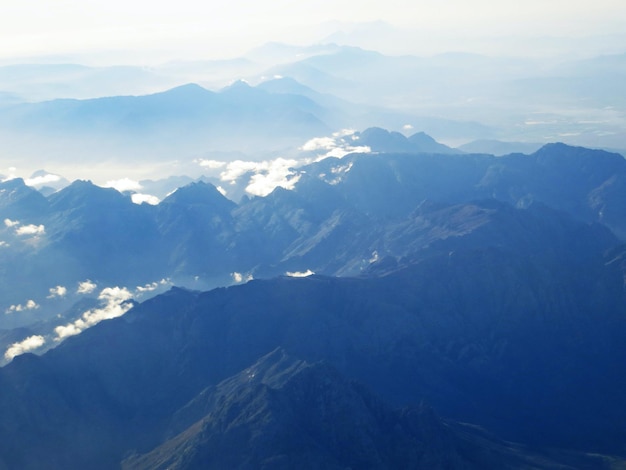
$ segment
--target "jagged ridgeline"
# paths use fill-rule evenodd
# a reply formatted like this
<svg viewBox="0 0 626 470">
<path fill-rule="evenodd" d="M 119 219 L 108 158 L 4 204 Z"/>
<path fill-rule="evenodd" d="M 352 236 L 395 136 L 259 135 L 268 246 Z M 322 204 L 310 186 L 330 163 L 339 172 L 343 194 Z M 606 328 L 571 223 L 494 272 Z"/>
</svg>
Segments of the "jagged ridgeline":
<svg viewBox="0 0 626 470">
<path fill-rule="evenodd" d="M 209 183 L 197 182 L 181 188 L 155 206 L 133 204 L 130 196 L 80 180 L 46 197 L 17 179 L 0 184 L 2 296 L 7 301 L 4 327 L 17 326 L 55 348 L 42 355 L 22 354 L 0 370 L 0 463 L 9 468 L 453 468 L 619 468 L 626 453 L 626 340 L 626 247 L 626 162 L 621 155 L 558 144 L 547 145 L 531 155 L 460 154 L 438 147 L 416 154 L 413 145 L 435 145 L 420 133 L 408 140 L 375 129 L 361 133 L 361 139 L 381 145 L 380 153 L 331 158 L 300 168 L 293 189 L 278 188 L 267 196 L 232 202 Z M 164 277 L 181 286 L 141 303 L 127 303 L 126 313 L 59 342 L 54 327 L 79 320 L 81 311 L 97 308 L 68 291 L 64 296 L 68 311 L 60 320 L 55 286 L 83 286 L 87 279 L 100 286 L 141 286 Z M 233 272 L 255 280 L 242 285 L 203 291 L 191 288 L 197 277 L 215 285 L 230 283 Z M 23 299 L 31 299 L 40 307 L 29 311 Z"/>
</svg>

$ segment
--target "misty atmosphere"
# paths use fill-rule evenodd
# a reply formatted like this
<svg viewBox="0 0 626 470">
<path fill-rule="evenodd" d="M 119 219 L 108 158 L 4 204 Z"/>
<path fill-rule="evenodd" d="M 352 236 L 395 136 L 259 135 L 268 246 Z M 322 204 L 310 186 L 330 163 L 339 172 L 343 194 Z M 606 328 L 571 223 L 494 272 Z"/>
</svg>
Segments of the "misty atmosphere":
<svg viewBox="0 0 626 470">
<path fill-rule="evenodd" d="M 35 0 L 28 4 L 9 0 L 0 23 L 0 469 L 397 469 L 626 469 L 626 6 L 612 0 L 578 0 L 566 5 L 538 2 L 411 3 L 400 0 L 368 6 L 350 2 L 233 2 L 215 9 L 186 0 L 174 4 Z"/>
</svg>

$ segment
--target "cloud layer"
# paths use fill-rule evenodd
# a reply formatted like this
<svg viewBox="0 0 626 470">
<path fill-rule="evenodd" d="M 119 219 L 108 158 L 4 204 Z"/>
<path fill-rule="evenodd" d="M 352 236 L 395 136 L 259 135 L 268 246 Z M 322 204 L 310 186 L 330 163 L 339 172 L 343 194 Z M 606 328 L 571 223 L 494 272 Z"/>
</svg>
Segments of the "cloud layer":
<svg viewBox="0 0 626 470">
<path fill-rule="evenodd" d="M 100 307 L 88 310 L 77 320 L 66 325 L 57 326 L 54 330 L 56 336 L 55 341 L 60 341 L 70 336 L 76 335 L 103 320 L 115 318 L 123 315 L 132 308 L 133 304 L 127 301 L 132 298 L 132 293 L 125 288 L 114 287 L 102 289 L 98 297 L 100 301 Z"/>
<path fill-rule="evenodd" d="M 12 305 L 5 311 L 6 314 L 25 311 L 34 310 L 39 308 L 39 306 L 34 300 L 30 299 L 26 303 L 22 304 Z"/>
<path fill-rule="evenodd" d="M 13 343 L 5 352 L 4 357 L 7 361 L 11 361 L 15 357 L 22 354 L 35 350 L 39 348 L 45 344 L 45 340 L 43 336 L 38 335 L 34 335 L 27 338 L 20 342 Z"/>
</svg>

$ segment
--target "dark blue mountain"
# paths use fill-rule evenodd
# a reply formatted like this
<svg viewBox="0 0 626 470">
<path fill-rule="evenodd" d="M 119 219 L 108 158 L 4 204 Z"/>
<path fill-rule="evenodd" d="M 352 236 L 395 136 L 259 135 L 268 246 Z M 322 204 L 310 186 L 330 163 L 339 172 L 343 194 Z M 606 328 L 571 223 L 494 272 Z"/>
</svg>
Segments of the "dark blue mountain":
<svg viewBox="0 0 626 470">
<path fill-rule="evenodd" d="M 369 271 L 373 262 L 421 258 L 436 246 L 452 247 L 456 239 L 462 244 L 475 240 L 498 240 L 508 246 L 507 240 L 516 240 L 531 250 L 543 251 L 540 244 L 530 245 L 518 238 L 527 232 L 510 228 L 531 224 L 552 232 L 555 228 L 542 225 L 550 218 L 578 230 L 568 216 L 585 224 L 598 223 L 608 227 L 618 239 L 597 229 L 594 235 L 604 250 L 617 245 L 626 232 L 624 197 L 626 185 L 626 162 L 617 154 L 553 144 L 532 155 L 512 155 L 498 158 L 486 155 L 447 155 L 427 153 L 405 153 L 347 156 L 340 160 L 331 158 L 302 168 L 294 190 L 279 188 L 266 197 L 243 200 L 239 206 L 221 195 L 213 185 L 197 183 L 178 190 L 156 206 L 133 204 L 128 196 L 84 182 L 77 182 L 45 198 L 18 180 L 4 183 L 5 191 L 0 193 L 1 217 L 22 225 L 3 226 L 1 240 L 12 249 L 0 250 L 5 269 L 0 286 L 6 309 L 32 299 L 43 307 L 35 312 L 3 317 L 11 326 L 25 325 L 34 320 L 31 314 L 42 320 L 54 314 L 44 301 L 49 289 L 57 285 L 71 286 L 86 279 L 98 280 L 105 285 L 137 286 L 167 278 L 185 285 L 212 287 L 229 283 L 233 272 L 265 277 L 310 270 L 330 275 L 359 275 Z M 560 211 L 540 222 L 536 217 L 552 208 Z M 508 210 L 506 205 L 530 210 L 518 212 Z M 28 226 L 19 235 L 20 226 Z"/>
<path fill-rule="evenodd" d="M 481 455 L 495 443 L 465 435 L 465 445 L 434 418 L 429 427 L 412 426 L 380 404 L 368 410 L 358 404 L 377 402 L 325 367 L 308 368 L 297 362 L 250 365 L 279 346 L 311 363 L 324 360 L 345 377 L 358 380 L 395 405 L 428 401 L 445 417 L 481 425 L 509 441 L 519 440 L 535 448 L 570 448 L 569 463 L 576 468 L 602 468 L 598 460 L 575 453 L 582 451 L 623 453 L 626 382 L 618 372 L 625 359 L 623 265 L 577 246 L 565 251 L 559 261 L 495 243 L 437 253 L 379 278 L 341 279 L 316 276 L 305 279 L 281 278 L 203 293 L 175 290 L 137 306 L 120 319 L 107 321 L 68 340 L 41 357 L 24 354 L 0 371 L 0 386 L 3 391 L 0 451 L 6 465 L 32 469 L 45 454 L 52 468 L 73 465 L 110 469 L 131 451 L 145 456 L 127 460 L 128 465 L 152 465 L 156 462 L 195 462 L 224 462 L 286 453 L 299 462 L 298 450 L 317 435 L 317 445 L 309 458 L 354 463 L 360 459 L 397 458 L 401 466 L 417 456 L 393 449 L 393 443 L 424 436 L 420 454 L 445 458 Z M 562 238 L 544 228 L 541 244 L 546 252 L 563 251 Z M 346 453 L 336 454 L 344 425 L 352 445 Z M 293 436 L 288 440 L 256 441 L 255 435 Z M 369 438 L 374 454 L 360 454 Z M 491 468 L 508 468 L 493 455 L 497 463 Z M 385 442 L 381 435 L 398 436 Z M 528 455 L 518 451 L 517 458 L 526 459 Z"/>
</svg>

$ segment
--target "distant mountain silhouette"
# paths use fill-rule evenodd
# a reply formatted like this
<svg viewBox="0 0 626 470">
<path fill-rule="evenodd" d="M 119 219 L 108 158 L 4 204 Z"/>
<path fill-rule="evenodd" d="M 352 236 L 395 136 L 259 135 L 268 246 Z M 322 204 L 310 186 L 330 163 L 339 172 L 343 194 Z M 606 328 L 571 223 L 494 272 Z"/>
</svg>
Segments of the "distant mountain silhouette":
<svg viewBox="0 0 626 470">
<path fill-rule="evenodd" d="M 393 153 L 397 152 L 412 153 L 456 154 L 461 152 L 439 143 L 425 133 L 421 132 L 412 135 L 408 138 L 398 132 L 390 132 L 384 129 L 378 128 L 369 128 L 355 135 L 359 138 L 359 143 L 370 147 L 373 151 Z"/>
</svg>

